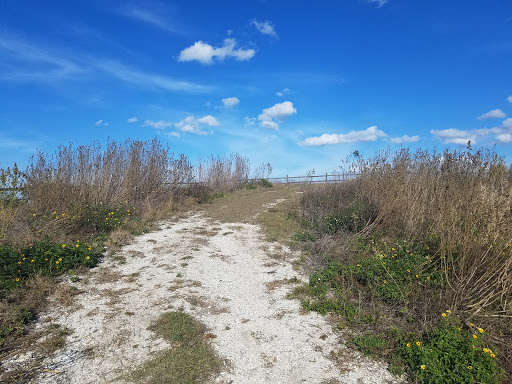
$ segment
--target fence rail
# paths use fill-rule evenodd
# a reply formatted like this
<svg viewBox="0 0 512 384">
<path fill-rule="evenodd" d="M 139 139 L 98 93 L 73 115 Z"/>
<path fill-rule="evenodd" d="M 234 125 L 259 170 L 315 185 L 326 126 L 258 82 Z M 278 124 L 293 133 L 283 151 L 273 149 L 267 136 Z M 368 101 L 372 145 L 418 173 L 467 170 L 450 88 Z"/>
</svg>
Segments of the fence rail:
<svg viewBox="0 0 512 384">
<path fill-rule="evenodd" d="M 264 179 L 272 182 L 276 184 L 299 184 L 330 183 L 338 183 L 343 182 L 348 180 L 352 180 L 360 176 L 360 173 L 350 173 L 330 174 L 326 173 L 326 174 L 319 175 L 291 176 L 287 175 L 282 177 L 270 177 Z M 240 180 L 240 182 L 250 183 L 253 182 L 258 182 L 262 180 L 262 178 L 247 178 Z M 185 182 L 180 184 L 182 185 L 207 184 L 207 182 Z"/>
<path fill-rule="evenodd" d="M 276 184 L 299 184 L 330 183 L 338 183 L 343 182 L 348 180 L 352 180 L 360 176 L 360 173 L 351 173 L 331 174 L 326 173 L 321 175 L 293 176 L 288 175 L 281 177 L 266 178 L 266 180 L 270 181 Z M 261 181 L 262 178 L 247 178 L 240 180 L 240 182 L 248 183 Z M 0 192 L 6 192 L 16 190 L 20 190 L 15 188 L 0 188 Z M 182 185 L 191 185 L 200 184 L 203 182 L 184 182 L 178 184 Z"/>
</svg>

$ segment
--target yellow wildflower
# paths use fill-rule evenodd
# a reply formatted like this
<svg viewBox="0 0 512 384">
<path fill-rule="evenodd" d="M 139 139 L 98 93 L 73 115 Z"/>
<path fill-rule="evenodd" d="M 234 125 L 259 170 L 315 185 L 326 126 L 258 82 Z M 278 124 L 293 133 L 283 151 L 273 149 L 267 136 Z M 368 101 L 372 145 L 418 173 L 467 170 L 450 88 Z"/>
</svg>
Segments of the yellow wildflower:
<svg viewBox="0 0 512 384">
<path fill-rule="evenodd" d="M 490 356 L 491 358 L 495 358 L 495 354 L 493 353 L 491 353 Z"/>
<path fill-rule="evenodd" d="M 66 246 L 66 244 L 62 244 L 62 248 L 65 248 Z"/>
<path fill-rule="evenodd" d="M 408 349 L 410 347 L 410 343 L 408 343 L 406 345 Z"/>
<path fill-rule="evenodd" d="M 90 256 L 87 256 L 86 259 L 89 260 L 90 258 Z"/>
<path fill-rule="evenodd" d="M 467 368 L 468 370 L 472 370 L 472 366 L 468 366 Z"/>
<path fill-rule="evenodd" d="M 473 338 L 476 339 L 479 337 L 475 334 L 473 334 Z"/>
<path fill-rule="evenodd" d="M 416 343 L 417 346 L 420 346 L 421 344 L 420 340 L 419 342 L 418 340 Z"/>
<path fill-rule="evenodd" d="M 425 365 L 421 365 L 420 368 L 423 370 L 425 370 L 426 366 L 425 368 Z"/>
<path fill-rule="evenodd" d="M 481 334 L 482 333 L 485 331 L 481 328 L 478 328 L 478 330 Z"/>
<path fill-rule="evenodd" d="M 448 315 L 446 313 L 441 313 L 443 314 L 440 316 L 445 317 Z"/>
<path fill-rule="evenodd" d="M 450 310 L 446 310 L 446 313 L 450 314 L 452 312 Z"/>
</svg>

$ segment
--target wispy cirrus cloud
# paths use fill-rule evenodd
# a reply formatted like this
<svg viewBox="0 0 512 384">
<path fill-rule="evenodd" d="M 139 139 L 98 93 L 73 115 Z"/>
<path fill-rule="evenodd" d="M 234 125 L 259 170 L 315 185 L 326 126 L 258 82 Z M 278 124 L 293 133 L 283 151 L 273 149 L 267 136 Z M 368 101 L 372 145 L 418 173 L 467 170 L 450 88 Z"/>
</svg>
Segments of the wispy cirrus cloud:
<svg viewBox="0 0 512 384">
<path fill-rule="evenodd" d="M 184 28 L 179 26 L 176 20 L 172 20 L 168 15 L 168 10 L 160 4 L 150 3 L 138 4 L 131 3 L 117 10 L 117 13 L 137 21 L 145 23 L 162 30 L 174 33 L 183 34 L 186 32 Z"/>
<path fill-rule="evenodd" d="M 359 131 L 352 131 L 345 134 L 324 134 L 320 136 L 316 137 L 310 137 L 306 139 L 300 144 L 306 146 L 320 146 L 334 144 L 344 143 L 367 142 L 371 142 L 387 136 L 383 131 L 379 130 L 377 126 L 371 126 L 365 130 Z"/>
<path fill-rule="evenodd" d="M 134 123 L 138 121 L 138 118 L 137 117 L 134 117 L 127 119 L 127 122 L 130 123 Z"/>
<path fill-rule="evenodd" d="M 144 71 L 127 66 L 120 62 L 85 55 L 75 52 L 64 52 L 38 46 L 17 38 L 0 36 L 0 54 L 4 54 L 5 58 L 0 61 L 0 81 L 30 82 L 37 81 L 47 83 L 69 80 L 79 80 L 89 78 L 99 73 L 104 74 L 130 84 L 147 89 L 196 93 L 209 93 L 213 88 L 209 86 Z"/>
<path fill-rule="evenodd" d="M 39 81 L 48 82 L 67 79 L 82 75 L 87 72 L 87 67 L 73 60 L 69 59 L 63 57 L 53 50 L 41 48 L 14 37 L 4 36 L 0 38 L 0 51 L 5 55 L 0 64 L 4 69 L 0 75 L 0 79 L 6 81 L 18 81 L 22 82 L 33 81 Z"/>
<path fill-rule="evenodd" d="M 380 8 L 389 2 L 387 1 L 389 0 L 367 0 L 368 3 L 377 5 L 378 8 Z"/>
<path fill-rule="evenodd" d="M 238 61 L 249 61 L 256 53 L 255 49 L 234 49 L 237 43 L 235 38 L 228 38 L 224 40 L 224 45 L 220 47 L 214 47 L 206 42 L 200 41 L 195 42 L 193 45 L 182 50 L 179 55 L 178 60 L 182 62 L 197 61 L 203 64 L 209 65 L 215 63 L 214 59 L 221 61 L 227 58 L 233 58 Z"/>
<path fill-rule="evenodd" d="M 109 60 L 97 60 L 92 62 L 94 67 L 122 81 L 138 86 L 151 89 L 157 89 L 171 91 L 183 91 L 195 93 L 205 93 L 211 91 L 212 87 L 199 84 L 182 80 L 178 80 L 170 77 L 142 71 L 128 67 L 121 63 Z"/>
</svg>

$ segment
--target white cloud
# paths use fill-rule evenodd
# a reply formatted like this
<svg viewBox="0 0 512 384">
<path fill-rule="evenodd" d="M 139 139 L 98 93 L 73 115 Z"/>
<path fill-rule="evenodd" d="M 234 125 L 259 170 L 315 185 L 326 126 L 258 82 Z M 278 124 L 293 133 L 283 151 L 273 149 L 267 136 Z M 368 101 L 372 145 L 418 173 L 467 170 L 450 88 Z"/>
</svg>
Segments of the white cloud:
<svg viewBox="0 0 512 384">
<path fill-rule="evenodd" d="M 419 136 L 413 136 L 411 137 L 407 135 L 404 135 L 400 137 L 395 137 L 390 139 L 391 142 L 400 144 L 401 143 L 410 143 L 419 141 Z"/>
<path fill-rule="evenodd" d="M 148 126 L 159 130 L 165 129 L 165 128 L 173 126 L 174 124 L 171 122 L 158 121 L 156 122 L 152 120 L 146 120 L 143 125 L 144 127 Z"/>
<path fill-rule="evenodd" d="M 137 117 L 134 117 L 130 118 L 126 121 L 129 123 L 134 123 L 138 121 L 138 118 Z"/>
<path fill-rule="evenodd" d="M 495 109 L 483 114 L 478 117 L 479 120 L 489 119 L 498 118 L 505 118 L 506 116 L 504 112 L 499 109 Z"/>
<path fill-rule="evenodd" d="M 144 7 L 140 5 L 131 5 L 117 11 L 122 15 L 136 20 L 141 21 L 163 30 L 176 33 L 183 33 L 183 30 L 177 27 L 175 22 L 173 23 L 168 22 L 164 16 L 165 12 L 165 9 L 159 6 L 155 7 L 155 4 L 152 4 L 153 9 L 149 9 L 146 4 Z"/>
<path fill-rule="evenodd" d="M 382 137 L 386 137 L 387 135 L 383 131 L 379 130 L 377 126 L 372 126 L 362 131 L 352 131 L 346 134 L 324 134 L 318 137 L 310 137 L 305 139 L 302 145 L 309 146 L 318 146 L 330 144 L 347 143 L 364 142 L 368 142 L 375 141 Z"/>
<path fill-rule="evenodd" d="M 284 88 L 283 90 L 276 92 L 276 95 L 281 97 L 285 96 L 285 95 L 290 93 L 290 90 L 288 88 Z"/>
<path fill-rule="evenodd" d="M 496 136 L 496 138 L 500 143 L 509 144 L 507 143 L 512 143 L 512 133 L 504 133 Z"/>
<path fill-rule="evenodd" d="M 378 8 L 382 7 L 383 6 L 387 3 L 388 3 L 388 0 L 367 0 L 368 2 L 374 4 L 372 3 L 377 4 Z"/>
<path fill-rule="evenodd" d="M 277 33 L 276 33 L 274 28 L 270 22 L 268 21 L 260 22 L 256 20 L 253 20 L 252 23 L 256 28 L 257 30 L 263 34 L 271 36 L 277 36 Z"/>
<path fill-rule="evenodd" d="M 284 101 L 286 102 L 278 103 L 271 107 L 263 110 L 261 114 L 257 117 L 259 118 L 261 127 L 275 130 L 279 129 L 279 123 L 284 121 L 292 115 L 297 113 L 297 109 L 293 107 L 293 103 L 289 101 Z"/>
<path fill-rule="evenodd" d="M 511 129 L 512 131 L 512 118 L 507 118 L 507 119 L 503 121 L 501 127 L 507 129 Z"/>
<path fill-rule="evenodd" d="M 508 102 L 512 103 L 512 96 L 508 96 L 507 99 Z"/>
<path fill-rule="evenodd" d="M 240 100 L 236 97 L 232 97 L 228 98 L 222 99 L 223 104 L 228 108 L 230 108 L 240 103 Z"/>
<path fill-rule="evenodd" d="M 189 116 L 177 123 L 168 122 L 160 121 L 146 120 L 142 126 L 148 126 L 160 130 L 170 127 L 174 127 L 178 128 L 181 132 L 185 132 L 198 134 L 202 135 L 211 134 L 211 130 L 209 131 L 204 131 L 203 128 L 205 126 L 212 127 L 220 125 L 216 118 L 210 115 L 207 115 L 197 119 L 193 116 Z M 179 132 L 172 132 L 168 135 L 175 136 L 180 136 Z"/>
<path fill-rule="evenodd" d="M 499 127 L 488 128 L 468 130 L 460 130 L 451 128 L 443 130 L 431 130 L 431 134 L 446 144 L 454 143 L 452 144 L 466 145 L 469 140 L 471 143 L 475 145 L 480 138 L 485 138 L 490 139 L 489 136 L 493 136 L 496 141 L 503 143 L 510 143 L 509 139 L 512 132 L 512 118 L 508 118 L 503 121 Z"/>
<path fill-rule="evenodd" d="M 451 143 L 461 145 L 466 145 L 470 140 L 472 143 L 476 143 L 476 139 L 477 135 L 471 131 L 467 131 L 450 128 L 451 129 L 439 130 L 431 130 L 431 134 L 435 136 L 444 143 L 447 144 Z"/>
<path fill-rule="evenodd" d="M 204 64 L 213 64 L 215 58 L 219 60 L 223 60 L 226 58 L 232 57 L 239 61 L 243 61 L 250 60 L 255 55 L 256 51 L 253 49 L 235 49 L 236 41 L 234 38 L 228 38 L 224 40 L 224 44 L 222 47 L 216 48 L 207 43 L 200 41 L 195 42 L 193 45 L 181 51 L 178 60 L 182 62 L 193 61 L 198 61 Z"/>
<path fill-rule="evenodd" d="M 196 120 L 200 123 L 206 124 L 209 126 L 218 126 L 220 125 L 218 121 L 214 117 L 210 115 L 207 115 L 203 117 Z"/>
<path fill-rule="evenodd" d="M 244 116 L 245 125 L 249 126 L 251 125 L 255 125 L 256 121 L 256 118 L 252 118 L 247 116 L 245 118 Z"/>
<path fill-rule="evenodd" d="M 177 137 L 179 137 L 182 135 L 178 132 L 171 132 L 170 131 L 169 136 Z"/>
<path fill-rule="evenodd" d="M 181 132 L 196 133 L 194 134 L 204 135 L 211 134 L 213 131 L 204 131 L 203 128 L 204 125 L 211 127 L 220 125 L 218 121 L 211 115 L 207 115 L 203 117 L 198 119 L 193 116 L 189 116 L 184 119 L 178 123 L 174 124 Z"/>
<path fill-rule="evenodd" d="M 101 125 L 103 122 L 103 120 L 99 120 L 94 124 L 97 126 Z"/>
<path fill-rule="evenodd" d="M 136 70 L 127 67 L 122 64 L 112 61 L 91 61 L 92 64 L 99 69 L 121 80 L 134 85 L 146 88 L 153 88 L 171 91 L 203 92 L 207 92 L 211 90 L 211 87 L 206 86 L 186 81 L 178 80 L 168 77 Z"/>
</svg>

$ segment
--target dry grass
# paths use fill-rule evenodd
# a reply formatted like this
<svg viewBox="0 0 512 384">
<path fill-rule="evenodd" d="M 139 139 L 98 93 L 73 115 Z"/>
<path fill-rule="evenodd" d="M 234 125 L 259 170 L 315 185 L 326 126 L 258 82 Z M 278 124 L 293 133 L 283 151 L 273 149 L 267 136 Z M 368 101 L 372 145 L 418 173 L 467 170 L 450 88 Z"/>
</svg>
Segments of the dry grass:
<svg viewBox="0 0 512 384">
<path fill-rule="evenodd" d="M 449 308 L 467 322 L 477 323 L 494 334 L 495 342 L 508 360 L 505 364 L 512 368 L 512 321 L 512 172 L 494 152 L 485 150 L 477 151 L 470 148 L 464 151 L 427 152 L 418 151 L 412 155 L 406 148 L 396 152 L 384 151 L 367 160 L 358 158 L 353 166 L 362 176 L 348 183 L 306 187 L 301 204 L 302 217 L 309 227 L 326 238 L 310 246 L 311 253 L 321 257 L 320 264 L 336 259 L 343 262 L 373 251 L 385 242 L 392 244 L 404 240 L 429 250 L 429 266 L 442 273 L 444 285 L 437 291 L 421 287 L 415 290 L 409 309 L 420 327 L 428 328 L 438 315 L 437 309 L 443 310 Z M 352 252 L 358 238 L 374 239 L 373 245 Z"/>
</svg>

